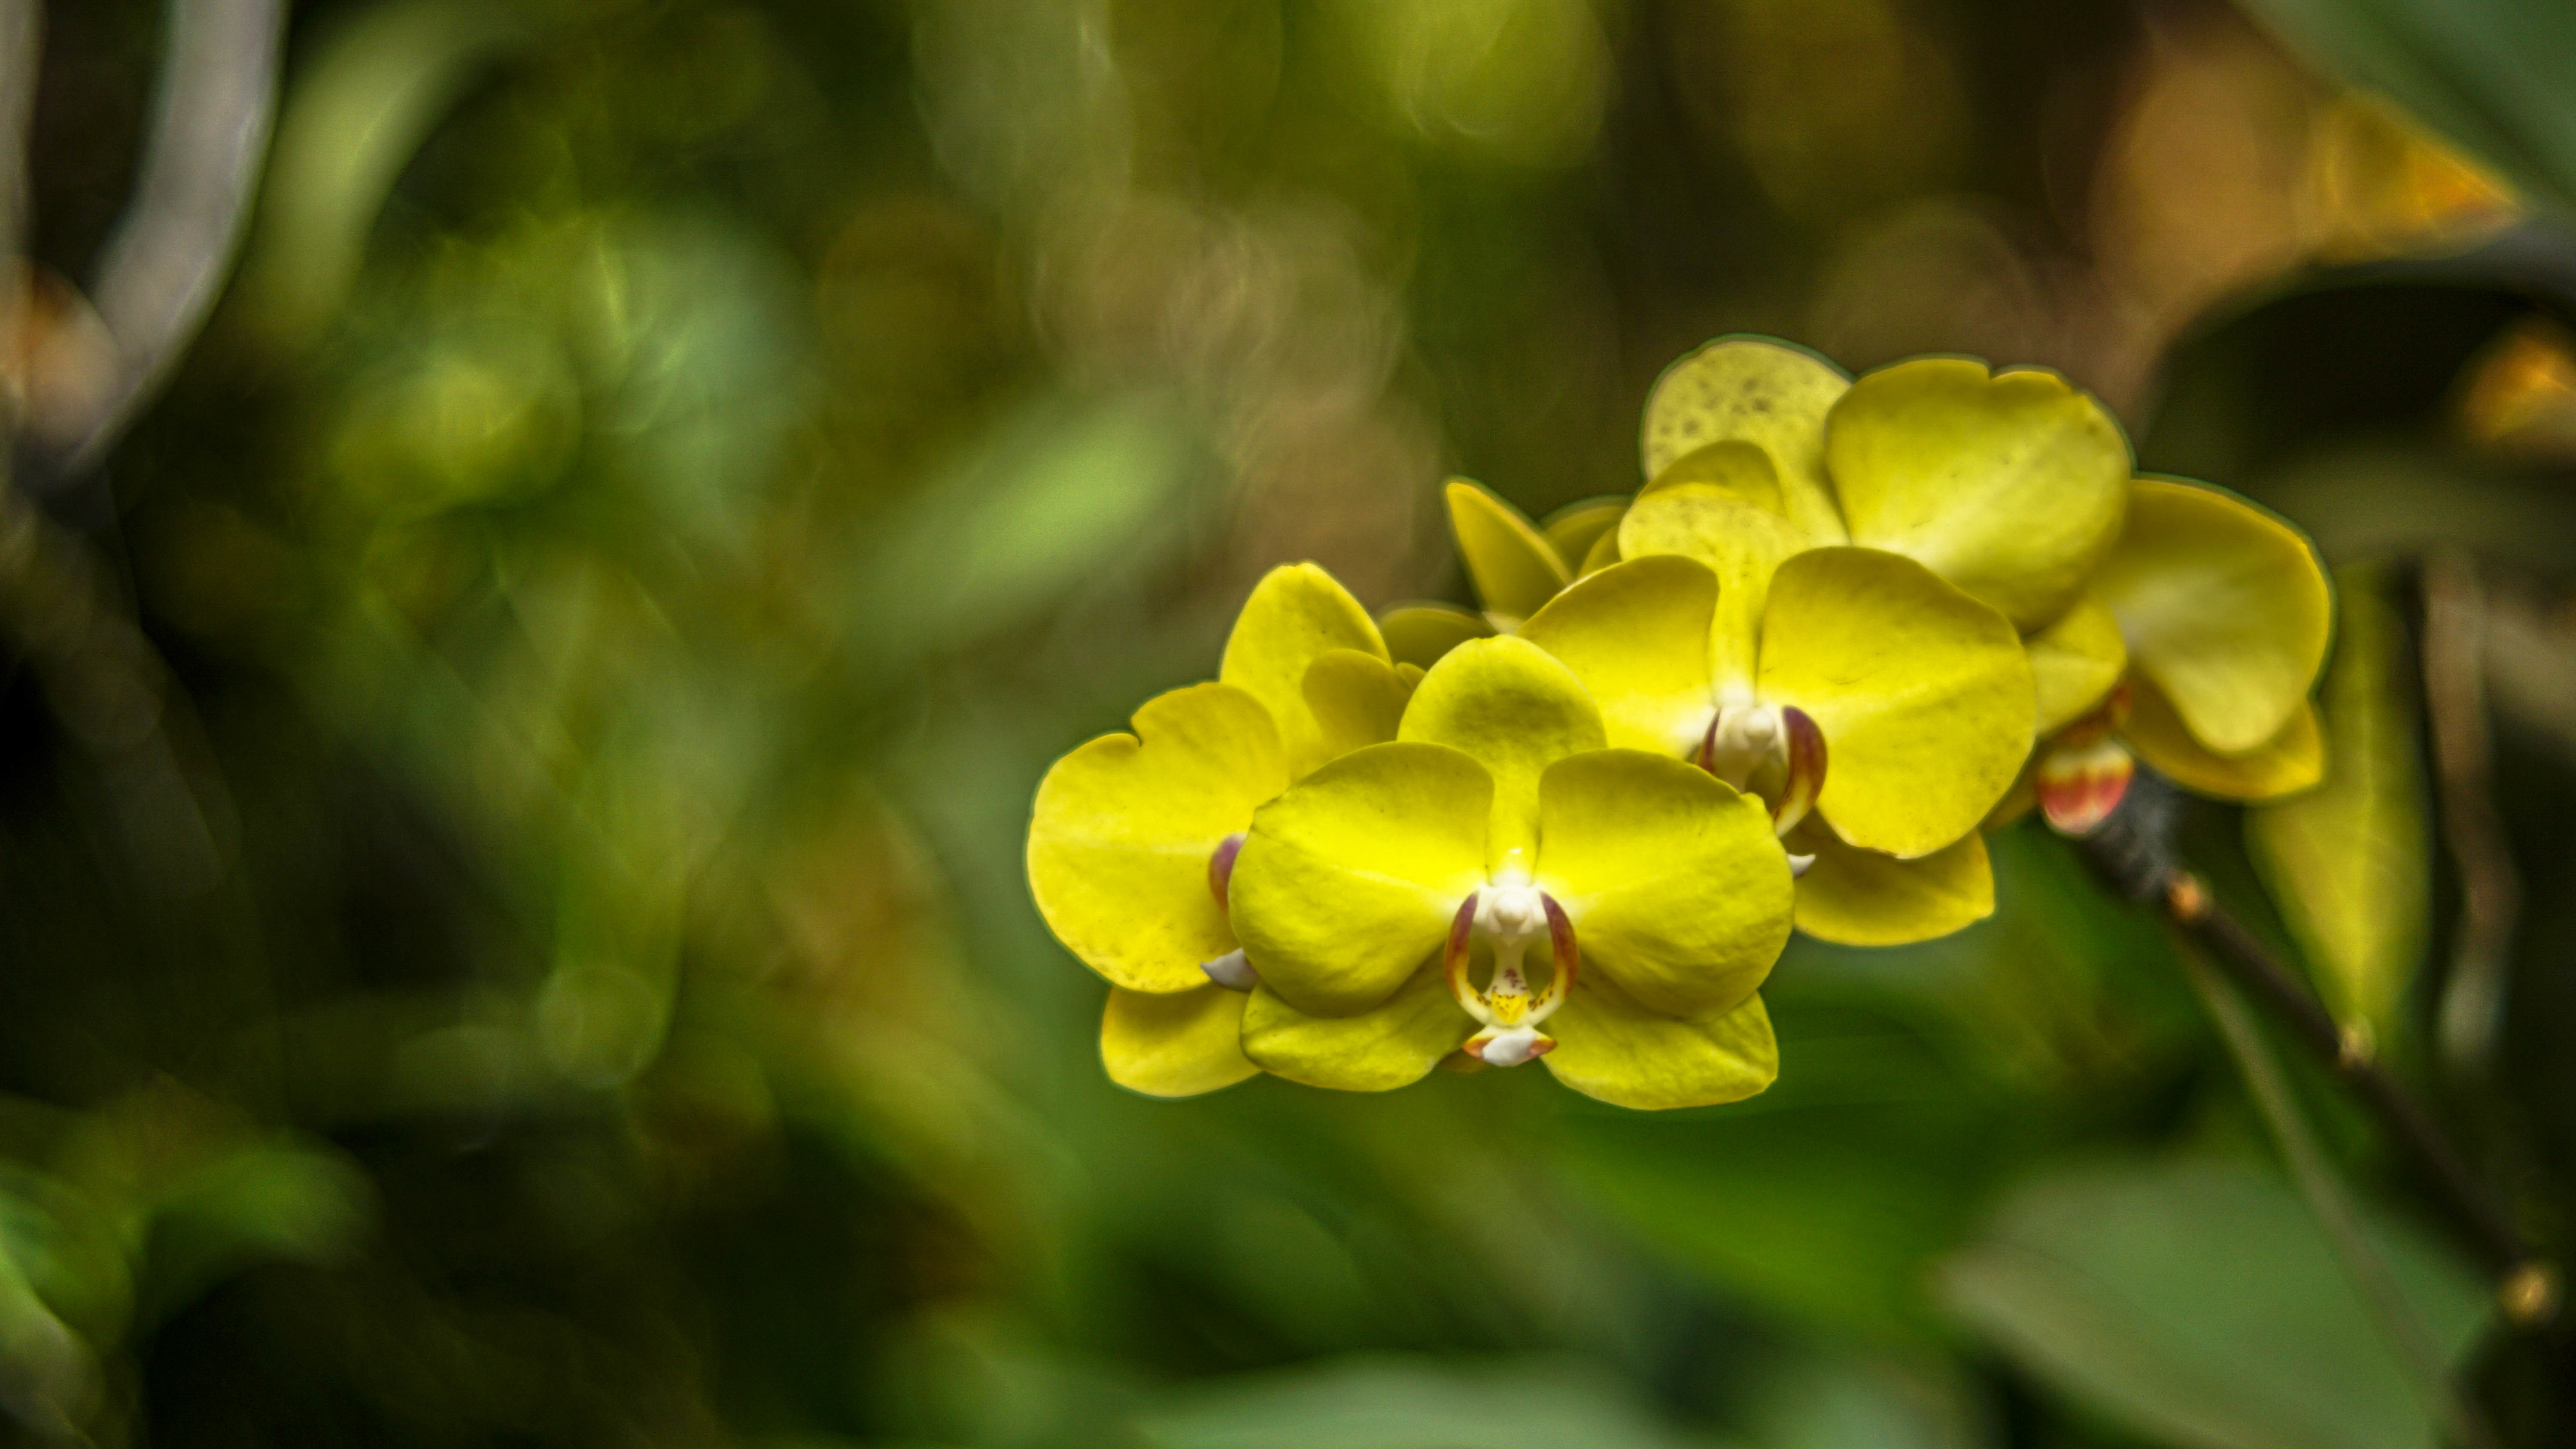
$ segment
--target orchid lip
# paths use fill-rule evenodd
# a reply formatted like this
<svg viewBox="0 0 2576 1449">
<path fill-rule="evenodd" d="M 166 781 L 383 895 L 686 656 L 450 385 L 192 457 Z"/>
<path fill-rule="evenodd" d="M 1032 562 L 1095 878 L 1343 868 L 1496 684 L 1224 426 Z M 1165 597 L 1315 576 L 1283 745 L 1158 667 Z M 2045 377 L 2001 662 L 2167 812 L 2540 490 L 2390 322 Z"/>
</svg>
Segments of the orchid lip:
<svg viewBox="0 0 2576 1449">
<path fill-rule="evenodd" d="M 1770 807 L 1775 836 L 1784 837 L 1813 809 L 1825 779 L 1829 753 L 1823 733 L 1812 717 L 1796 706 L 1735 702 L 1721 707 L 1710 723 L 1693 757 L 1702 769 L 1742 791 L 1759 794 Z"/>
<path fill-rule="evenodd" d="M 1454 913 L 1444 952 L 1444 972 L 1454 998 L 1482 1027 L 1460 1049 L 1491 1066 L 1515 1066 L 1554 1048 L 1554 1040 L 1536 1029 L 1568 999 L 1580 969 L 1573 925 L 1560 903 L 1540 889 L 1516 881 L 1469 894 Z M 1545 989 L 1532 993 L 1521 962 L 1527 947 L 1542 934 L 1548 939 L 1554 969 Z M 1494 965 L 1485 987 L 1477 988 L 1470 974 L 1472 948 L 1479 935 L 1491 941 Z"/>
</svg>

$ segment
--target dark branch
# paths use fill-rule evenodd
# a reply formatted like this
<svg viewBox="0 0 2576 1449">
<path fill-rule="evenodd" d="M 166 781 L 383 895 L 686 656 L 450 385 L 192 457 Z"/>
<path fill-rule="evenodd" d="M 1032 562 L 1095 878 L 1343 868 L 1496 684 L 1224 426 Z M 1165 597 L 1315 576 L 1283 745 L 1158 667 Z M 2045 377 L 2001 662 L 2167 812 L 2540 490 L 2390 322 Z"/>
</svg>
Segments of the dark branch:
<svg viewBox="0 0 2576 1449">
<path fill-rule="evenodd" d="M 2544 1323 L 2555 1311 L 2558 1294 L 2556 1269 L 2538 1256 L 2497 1199 L 2471 1170 L 2430 1118 L 2359 1042 L 2342 1029 L 2307 985 L 2233 917 L 2218 907 L 2205 885 L 2176 859 L 2171 843 L 2178 801 L 2170 785 L 2142 768 L 2121 807 L 2096 834 L 2077 843 L 2087 862 L 2123 894 L 2155 905 L 2242 990 L 2343 1082 L 2422 1172 L 2504 1286 L 2500 1301 L 2518 1323 Z"/>
</svg>

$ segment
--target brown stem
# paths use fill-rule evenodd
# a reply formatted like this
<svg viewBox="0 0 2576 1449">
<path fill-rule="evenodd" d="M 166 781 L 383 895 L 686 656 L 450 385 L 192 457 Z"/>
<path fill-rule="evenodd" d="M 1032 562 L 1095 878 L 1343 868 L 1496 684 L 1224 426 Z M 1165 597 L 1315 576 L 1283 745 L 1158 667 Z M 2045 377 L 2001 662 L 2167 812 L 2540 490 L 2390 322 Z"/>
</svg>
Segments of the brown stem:
<svg viewBox="0 0 2576 1449">
<path fill-rule="evenodd" d="M 2481 1411 L 2454 1386 L 2445 1359 L 2414 1307 L 2399 1288 L 2383 1256 L 2298 1105 L 2292 1087 L 2239 993 L 2214 975 L 2198 951 L 2180 952 L 2185 975 L 2203 998 L 2293 1178 L 2390 1347 L 2412 1375 L 2446 1441 L 2463 1449 L 2496 1449 L 2498 1440 Z"/>
<path fill-rule="evenodd" d="M 2536 1253 L 2494 1195 L 2466 1164 L 2427 1114 L 2373 1058 L 2366 1043 L 2343 1031 L 2309 988 L 2233 917 L 2218 906 L 2204 884 L 2170 855 L 2172 804 L 2168 788 L 2143 772 L 2121 808 L 2099 833 L 2078 842 L 2088 863 L 2128 895 L 2155 904 L 2170 922 L 2204 950 L 2207 958 L 2342 1082 L 2430 1181 L 2442 1205 L 2469 1234 L 2483 1259 L 2500 1280 L 2499 1302 L 2513 1321 L 2528 1328 L 2543 1325 L 2555 1315 L 2559 1297 L 2558 1269 Z"/>
</svg>

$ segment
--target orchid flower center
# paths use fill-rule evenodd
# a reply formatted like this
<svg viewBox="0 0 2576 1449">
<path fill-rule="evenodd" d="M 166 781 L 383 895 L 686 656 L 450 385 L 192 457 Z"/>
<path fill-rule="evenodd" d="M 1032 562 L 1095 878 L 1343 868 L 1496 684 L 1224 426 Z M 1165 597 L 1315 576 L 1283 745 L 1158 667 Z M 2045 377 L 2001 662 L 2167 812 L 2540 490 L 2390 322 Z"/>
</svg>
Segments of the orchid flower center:
<svg viewBox="0 0 2576 1449">
<path fill-rule="evenodd" d="M 1738 789 L 1761 797 L 1769 807 L 1776 837 L 1785 838 L 1813 808 L 1824 782 L 1828 755 L 1823 733 L 1810 716 L 1796 707 L 1737 700 L 1719 706 L 1694 757 L 1704 770 Z M 1792 871 L 1802 874 L 1815 857 L 1791 854 Z"/>
<path fill-rule="evenodd" d="M 1455 914 L 1444 955 L 1444 970 L 1454 998 L 1482 1026 L 1460 1049 L 1491 1066 L 1515 1066 L 1554 1048 L 1556 1042 L 1536 1028 L 1560 1007 L 1573 987 L 1579 963 L 1572 923 L 1559 903 L 1534 885 L 1515 848 L 1489 878 L 1489 887 L 1466 897 Z M 1549 943 L 1552 970 L 1543 988 L 1533 991 L 1525 962 L 1530 945 L 1543 939 Z M 1478 988 L 1473 979 L 1474 947 L 1485 943 L 1492 959 L 1485 984 Z"/>
</svg>

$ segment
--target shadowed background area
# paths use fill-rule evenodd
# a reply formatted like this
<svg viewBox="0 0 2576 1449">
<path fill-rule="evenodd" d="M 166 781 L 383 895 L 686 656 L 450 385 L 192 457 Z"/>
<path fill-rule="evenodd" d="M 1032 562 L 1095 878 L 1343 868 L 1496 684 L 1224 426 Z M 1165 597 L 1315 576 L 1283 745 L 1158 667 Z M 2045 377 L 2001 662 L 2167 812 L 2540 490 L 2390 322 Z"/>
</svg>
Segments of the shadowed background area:
<svg viewBox="0 0 2576 1449">
<path fill-rule="evenodd" d="M 2554 218 L 2576 186 L 2576 44 L 2538 8 L 2378 0 L 2044 4 L 2031 0 L 313 0 L 282 17 L 274 125 L 229 272 L 221 179 L 258 161 L 263 5 L 8 2 L 33 100 L 0 84 L 0 139 L 27 155 L 0 363 L 13 442 L 0 559 L 0 1422 L 15 1442 L 1446 1449 L 1450 1447 L 2432 1446 L 2435 1412 L 2300 1203 L 2161 933 L 2030 821 L 1995 836 L 1996 916 L 1928 947 L 1793 947 L 1770 980 L 1781 1080 L 1745 1104 L 1646 1117 L 1575 1098 L 1535 1071 L 1448 1075 L 1378 1098 L 1259 1080 L 1183 1103 L 1119 1092 L 1095 1057 L 1103 986 L 1046 935 L 1021 876 L 1028 799 L 1047 763 L 1155 691 L 1210 675 L 1231 610 L 1270 565 L 1318 560 L 1368 604 L 1466 599 L 1437 488 L 1463 472 L 1533 513 L 1638 486 L 1638 409 L 1662 366 L 1721 332 L 1786 336 L 1859 371 L 1926 350 L 2055 367 L 2106 401 L 2150 468 L 2233 487 L 2307 527 L 2339 581 L 2329 785 L 2289 806 L 2191 816 L 2194 862 L 2426 1098 L 2539 1241 L 2563 1244 L 2576 1203 L 2576 602 L 2576 243 Z M 2503 1329 L 2464 1239 L 2362 1117 L 2302 1061 L 2291 1084 L 2360 1190 L 2395 1281 L 2506 1444 L 2564 1442 L 2566 1342 Z M 154 128 L 188 74 L 233 128 Z"/>
</svg>

